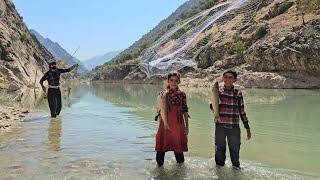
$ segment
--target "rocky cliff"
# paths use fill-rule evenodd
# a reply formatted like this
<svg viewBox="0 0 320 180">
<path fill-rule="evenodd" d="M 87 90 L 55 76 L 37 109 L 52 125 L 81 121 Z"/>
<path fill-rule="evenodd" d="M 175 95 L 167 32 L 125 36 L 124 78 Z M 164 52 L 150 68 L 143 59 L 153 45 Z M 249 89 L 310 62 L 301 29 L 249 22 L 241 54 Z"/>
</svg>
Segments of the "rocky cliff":
<svg viewBox="0 0 320 180">
<path fill-rule="evenodd" d="M 238 70 L 240 74 L 238 83 L 246 87 L 269 88 L 320 88 L 320 28 L 320 13 L 318 1 L 313 2 L 302 11 L 300 1 L 294 0 L 267 0 L 261 2 L 252 14 L 244 13 L 243 16 L 247 16 L 251 18 L 243 26 L 239 26 L 239 20 L 243 20 L 238 15 L 230 15 L 225 17 L 224 21 L 214 24 L 203 31 L 187 52 L 192 54 L 196 54 L 195 59 L 198 65 L 198 69 L 185 69 L 181 70 L 186 78 L 185 86 L 208 86 L 208 81 L 212 81 L 219 77 L 224 70 L 230 68 Z M 145 81 L 146 77 L 140 70 L 138 66 L 141 60 L 141 56 L 137 56 L 133 55 L 120 63 L 116 61 L 105 65 L 92 72 L 92 76 L 93 80 L 109 79 L 110 77 L 116 79 L 130 81 Z M 172 27 L 180 28 L 173 36 L 161 44 L 157 51 L 161 53 L 174 46 L 178 39 L 190 31 L 193 26 L 199 24 L 201 20 L 205 18 L 203 16 L 187 23 L 188 19 L 178 18 Z M 205 41 L 205 46 L 198 52 L 192 52 L 195 47 Z M 209 6 L 198 13 L 199 14 L 224 1 L 216 1 Z M 121 66 L 127 66 L 130 64 L 131 68 L 124 68 Z M 169 34 L 169 30 L 162 35 L 165 36 Z M 113 71 L 118 74 L 113 76 Z M 208 15 L 214 11 L 214 7 Z M 187 25 L 181 27 L 184 22 Z M 189 12 L 190 8 L 184 11 Z M 305 19 L 303 24 L 302 16 Z"/>
<path fill-rule="evenodd" d="M 9 0 L 0 0 L 0 89 L 6 89 L 10 91 L 15 91 L 23 87 L 33 87 L 34 85 L 38 86 L 39 79 L 43 76 L 43 74 L 48 66 L 46 62 L 54 57 L 37 41 L 37 39 L 32 35 L 31 35 L 28 29 L 24 23 L 22 17 L 18 13 L 15 8 L 14 4 Z"/>
</svg>

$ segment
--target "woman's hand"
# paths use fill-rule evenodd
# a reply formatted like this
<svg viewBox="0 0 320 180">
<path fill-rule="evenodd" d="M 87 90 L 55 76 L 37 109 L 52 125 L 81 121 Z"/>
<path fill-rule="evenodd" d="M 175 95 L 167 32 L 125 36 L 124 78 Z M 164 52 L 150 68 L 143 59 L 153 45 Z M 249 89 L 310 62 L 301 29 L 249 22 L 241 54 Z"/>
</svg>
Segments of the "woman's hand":
<svg viewBox="0 0 320 180">
<path fill-rule="evenodd" d="M 188 135 L 189 133 L 189 125 L 188 120 L 189 116 L 188 112 L 186 112 L 183 114 L 185 123 L 184 126 L 185 124 L 185 134 Z"/>
<path fill-rule="evenodd" d="M 185 130 L 185 134 L 188 135 L 189 133 L 189 127 L 186 127 Z"/>
<path fill-rule="evenodd" d="M 247 140 L 250 140 L 251 138 L 251 133 L 250 129 L 247 129 Z"/>
<path fill-rule="evenodd" d="M 164 123 L 164 126 L 165 130 L 171 131 L 169 125 L 166 123 Z"/>
<path fill-rule="evenodd" d="M 166 97 L 169 91 L 167 90 L 169 89 L 165 89 L 163 92 L 162 97 Z"/>
</svg>

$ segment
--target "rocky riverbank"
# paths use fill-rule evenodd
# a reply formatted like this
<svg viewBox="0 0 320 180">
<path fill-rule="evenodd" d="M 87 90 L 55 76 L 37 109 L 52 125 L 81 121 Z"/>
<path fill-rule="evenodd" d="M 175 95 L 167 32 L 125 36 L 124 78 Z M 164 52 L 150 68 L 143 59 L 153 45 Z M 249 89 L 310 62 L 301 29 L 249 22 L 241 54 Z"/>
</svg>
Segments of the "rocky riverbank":
<svg viewBox="0 0 320 180">
<path fill-rule="evenodd" d="M 12 127 L 16 126 L 25 119 L 25 118 L 30 112 L 29 110 L 20 108 L 10 107 L 4 106 L 0 106 L 0 132 L 9 130 Z"/>
<path fill-rule="evenodd" d="M 286 72 L 258 72 L 246 69 L 246 67 L 240 66 L 242 67 L 233 68 L 239 73 L 238 78 L 236 84 L 237 84 L 245 88 L 250 88 L 273 89 L 320 89 L 320 79 L 315 76 L 311 76 L 305 73 L 299 73 L 301 74 Z M 214 70 L 214 73 L 210 72 L 200 72 L 195 74 L 193 73 L 188 73 L 183 76 L 181 86 L 190 87 L 212 87 L 215 81 L 222 82 L 221 76 L 224 70 Z"/>
</svg>

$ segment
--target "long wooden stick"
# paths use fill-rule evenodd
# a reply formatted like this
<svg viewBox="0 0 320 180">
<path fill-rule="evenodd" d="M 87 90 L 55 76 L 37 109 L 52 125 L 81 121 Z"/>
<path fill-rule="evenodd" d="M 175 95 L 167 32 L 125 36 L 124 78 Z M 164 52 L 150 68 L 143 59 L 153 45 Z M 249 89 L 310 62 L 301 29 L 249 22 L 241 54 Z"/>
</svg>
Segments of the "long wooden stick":
<svg viewBox="0 0 320 180">
<path fill-rule="evenodd" d="M 80 46 L 77 47 L 77 48 L 71 56 L 71 59 L 73 57 L 80 48 Z"/>
</svg>

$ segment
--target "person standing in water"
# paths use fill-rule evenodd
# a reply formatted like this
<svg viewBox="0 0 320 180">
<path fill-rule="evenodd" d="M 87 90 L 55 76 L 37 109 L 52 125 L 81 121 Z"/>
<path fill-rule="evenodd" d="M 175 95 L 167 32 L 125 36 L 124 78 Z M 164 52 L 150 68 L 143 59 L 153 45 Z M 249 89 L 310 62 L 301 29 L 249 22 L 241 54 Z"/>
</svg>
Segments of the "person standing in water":
<svg viewBox="0 0 320 180">
<path fill-rule="evenodd" d="M 227 140 L 232 164 L 235 169 L 240 169 L 239 155 L 241 140 L 239 122 L 239 117 L 240 117 L 246 129 L 247 133 L 247 140 L 251 139 L 251 133 L 249 124 L 244 107 L 244 102 L 241 90 L 235 89 L 234 84 L 237 79 L 237 73 L 232 70 L 228 70 L 223 73 L 222 79 L 224 83 L 223 87 L 219 89 L 219 97 L 220 101 L 219 106 L 219 113 L 220 119 L 218 119 L 216 123 L 215 134 L 215 161 L 217 166 L 224 166 L 226 157 L 226 138 Z M 209 107 L 212 109 L 212 106 Z"/>
<path fill-rule="evenodd" d="M 43 84 L 43 82 L 47 80 L 48 82 L 48 93 L 47 91 L 48 102 L 51 114 L 51 117 L 54 118 L 59 115 L 62 107 L 61 99 L 60 82 L 60 77 L 61 73 L 66 73 L 71 71 L 79 66 L 80 65 L 76 64 L 67 69 L 58 69 L 55 61 L 49 63 L 49 71 L 47 71 L 41 79 L 40 84 L 44 92 L 46 92 L 46 88 Z"/>
<path fill-rule="evenodd" d="M 160 119 L 158 131 L 156 135 L 156 148 L 155 146 L 156 154 L 156 160 L 159 167 L 161 167 L 164 163 L 164 159 L 166 151 L 173 151 L 177 162 L 180 164 L 184 162 L 184 156 L 183 152 L 188 152 L 187 140 L 187 136 L 189 132 L 188 115 L 188 108 L 186 98 L 186 94 L 179 89 L 178 85 L 180 82 L 180 73 L 170 73 L 167 77 L 168 87 L 160 92 L 160 96 L 164 96 L 167 101 L 166 112 L 167 118 L 167 122 L 164 122 L 163 118 L 159 115 Z"/>
</svg>

